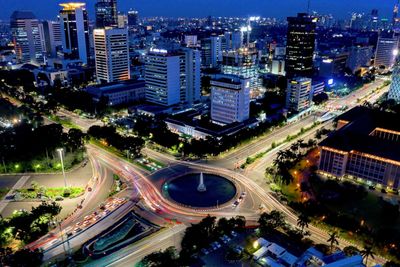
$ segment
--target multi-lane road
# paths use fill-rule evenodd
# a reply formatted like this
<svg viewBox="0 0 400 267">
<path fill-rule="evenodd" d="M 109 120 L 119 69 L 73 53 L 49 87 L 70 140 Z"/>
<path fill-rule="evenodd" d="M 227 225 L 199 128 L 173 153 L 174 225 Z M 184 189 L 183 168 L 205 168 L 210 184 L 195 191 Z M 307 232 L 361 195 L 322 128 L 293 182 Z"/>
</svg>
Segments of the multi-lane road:
<svg viewBox="0 0 400 267">
<path fill-rule="evenodd" d="M 139 242 L 103 259 L 105 265 L 120 266 L 136 262 L 143 256 L 154 251 L 155 248 L 160 249 L 170 246 L 172 241 L 184 228 L 184 224 L 194 222 L 209 214 L 219 217 L 227 217 L 239 215 L 244 215 L 249 223 L 255 223 L 258 218 L 260 211 L 258 207 L 262 206 L 269 210 L 279 210 L 285 214 L 289 223 L 295 226 L 297 222 L 297 217 L 295 213 L 271 195 L 263 184 L 258 182 L 264 177 L 264 168 L 271 163 L 277 151 L 286 147 L 296 140 L 284 144 L 266 154 L 254 164 L 249 166 L 246 173 L 233 170 L 248 157 L 264 151 L 270 147 L 273 142 L 277 143 L 296 133 L 314 123 L 315 117 L 309 116 L 298 121 L 276 129 L 267 135 L 227 153 L 223 157 L 205 162 L 194 162 L 180 161 L 170 156 L 147 149 L 143 151 L 154 159 L 164 162 L 169 166 L 164 169 L 151 174 L 124 160 L 96 146 L 88 146 L 88 153 L 93 160 L 96 175 L 102 177 L 103 168 L 117 173 L 131 185 L 135 192 L 141 196 L 141 203 L 146 207 L 149 218 L 159 221 L 163 219 L 175 219 L 183 223 L 178 227 L 169 227 L 163 231 L 146 239 L 143 243 Z M 230 203 L 214 209 L 199 210 L 182 207 L 171 201 L 162 194 L 161 186 L 163 181 L 170 178 L 170 174 L 177 174 L 191 171 L 201 171 L 216 174 L 233 179 L 240 191 L 247 191 L 246 201 L 236 209 L 232 209 Z M 369 93 L 376 88 L 382 86 L 383 81 L 379 80 L 373 84 L 365 86 L 352 94 L 343 98 L 330 100 L 325 107 L 336 108 L 346 106 L 350 108 L 358 104 L 358 100 L 366 96 L 365 100 L 377 100 L 388 88 L 383 88 L 379 92 Z M 100 232 L 113 223 L 116 218 L 108 217 L 90 227 L 90 233 L 85 231 L 71 238 L 70 244 L 74 249 L 89 239 L 92 235 Z M 325 243 L 328 237 L 327 233 L 314 226 L 310 226 L 311 238 L 318 243 Z M 72 122 L 85 129 L 98 123 L 93 121 L 82 121 L 69 113 L 61 111 L 63 116 L 71 118 Z M 63 253 L 62 242 L 45 251 L 45 259 L 49 259 Z M 318 128 L 329 125 L 329 121 L 305 133 L 301 138 L 307 139 L 312 137 Z M 127 206 L 116 210 L 115 216 L 124 216 L 131 208 Z M 94 205 L 98 205 L 98 199 L 90 198 L 86 205 L 93 205 L 88 202 L 96 202 Z M 73 226 L 74 220 L 66 221 L 64 227 Z M 341 246 L 350 245 L 347 241 L 341 240 Z"/>
</svg>

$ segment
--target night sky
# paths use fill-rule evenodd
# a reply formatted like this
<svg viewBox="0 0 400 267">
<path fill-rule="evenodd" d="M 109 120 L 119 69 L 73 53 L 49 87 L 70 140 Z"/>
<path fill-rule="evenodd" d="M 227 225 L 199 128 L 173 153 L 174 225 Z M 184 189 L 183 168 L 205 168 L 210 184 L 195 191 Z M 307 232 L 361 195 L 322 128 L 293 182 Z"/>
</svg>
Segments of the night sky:
<svg viewBox="0 0 400 267">
<path fill-rule="evenodd" d="M 118 0 L 119 10 L 126 11 L 132 8 L 139 10 L 142 16 L 164 16 L 175 17 L 180 16 L 191 17 L 204 17 L 209 15 L 216 16 L 241 16 L 256 15 L 283 18 L 306 10 L 306 0 Z M 391 16 L 391 14 L 395 0 L 312 0 L 311 9 L 323 13 L 330 13 L 341 18 L 347 18 L 349 12 L 353 11 L 369 13 L 371 9 L 377 8 L 381 16 Z M 8 19 L 13 10 L 32 10 L 38 18 L 51 19 L 55 18 L 59 9 L 58 4 L 63 1 L 57 0 L 0 0 L 0 19 Z M 90 19 L 94 19 L 93 8 L 95 0 L 79 1 L 86 2 L 88 7 Z"/>
</svg>

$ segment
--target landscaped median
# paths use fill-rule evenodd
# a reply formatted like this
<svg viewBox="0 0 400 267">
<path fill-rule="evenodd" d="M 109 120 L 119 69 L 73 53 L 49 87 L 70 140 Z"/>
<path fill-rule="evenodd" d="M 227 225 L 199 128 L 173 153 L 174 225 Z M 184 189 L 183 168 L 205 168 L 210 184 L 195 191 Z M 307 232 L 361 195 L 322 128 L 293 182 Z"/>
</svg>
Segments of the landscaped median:
<svg viewBox="0 0 400 267">
<path fill-rule="evenodd" d="M 266 150 L 257 154 L 254 156 L 247 157 L 245 162 L 239 167 L 242 169 L 248 168 L 247 167 L 263 157 L 277 147 L 289 142 L 295 139 L 300 137 L 320 124 L 319 122 L 315 122 L 310 126 L 305 128 L 301 128 L 301 130 L 296 134 L 287 136 L 286 139 L 279 142 L 273 142 L 270 147 Z"/>
<path fill-rule="evenodd" d="M 166 165 L 162 163 L 151 158 L 145 157 L 147 158 L 141 157 L 135 159 L 127 158 L 128 154 L 124 153 L 112 146 L 108 145 L 108 143 L 103 140 L 99 140 L 94 138 L 90 138 L 90 143 L 103 149 L 139 167 L 147 171 L 151 172 L 156 171 L 165 167 Z"/>
<path fill-rule="evenodd" d="M 13 192 L 13 198 L 15 201 L 32 200 L 40 200 L 40 201 L 49 199 L 59 201 L 63 200 L 65 198 L 73 199 L 79 197 L 83 195 L 85 191 L 85 189 L 81 187 L 66 187 L 68 188 L 63 187 L 47 188 L 43 186 L 39 186 L 33 182 L 30 188 L 26 188 L 18 189 Z"/>
</svg>

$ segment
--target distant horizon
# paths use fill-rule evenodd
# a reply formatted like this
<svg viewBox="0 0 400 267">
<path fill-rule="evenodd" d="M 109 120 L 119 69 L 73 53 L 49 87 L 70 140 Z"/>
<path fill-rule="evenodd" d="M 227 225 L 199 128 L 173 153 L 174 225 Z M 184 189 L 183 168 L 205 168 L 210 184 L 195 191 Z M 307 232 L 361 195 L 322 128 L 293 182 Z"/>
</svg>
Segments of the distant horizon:
<svg viewBox="0 0 400 267">
<path fill-rule="evenodd" d="M 216 17 L 238 17 L 257 16 L 275 18 L 280 19 L 295 15 L 301 12 L 305 12 L 307 8 L 307 0 L 196 0 L 137 0 L 133 1 L 127 0 L 118 0 L 118 11 L 126 12 L 131 8 L 139 11 L 140 17 L 186 17 L 201 18 L 209 16 Z M 393 7 L 396 1 L 388 0 L 371 0 L 367 1 L 359 0 L 354 0 L 350 3 L 346 0 L 338 0 L 334 2 L 330 0 L 313 0 L 311 3 L 311 11 L 315 11 L 321 14 L 332 14 L 335 18 L 342 19 L 348 19 L 351 12 L 364 13 L 368 14 L 373 9 L 378 9 L 380 17 L 391 18 Z M 13 11 L 18 10 L 28 10 L 33 12 L 38 19 L 56 19 L 59 9 L 60 11 L 59 3 L 69 1 L 42 0 L 0 0 L 0 4 L 2 8 L 0 19 L 4 21 L 8 21 Z M 97 0 L 87 0 L 85 1 L 78 1 L 86 3 L 90 19 L 94 20 L 94 5 Z"/>
</svg>

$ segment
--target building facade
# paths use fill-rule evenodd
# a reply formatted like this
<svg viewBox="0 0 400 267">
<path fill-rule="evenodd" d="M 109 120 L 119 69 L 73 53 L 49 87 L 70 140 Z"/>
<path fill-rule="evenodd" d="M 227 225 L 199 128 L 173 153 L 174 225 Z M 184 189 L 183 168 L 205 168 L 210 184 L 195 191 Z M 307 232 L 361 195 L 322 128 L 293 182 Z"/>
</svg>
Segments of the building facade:
<svg viewBox="0 0 400 267">
<path fill-rule="evenodd" d="M 250 93 L 250 79 L 246 79 L 231 75 L 220 75 L 211 80 L 211 120 L 218 123 L 229 124 L 236 122 L 242 122 L 245 120 L 249 119 Z"/>
<path fill-rule="evenodd" d="M 89 38 L 89 32 L 88 15 L 84 3 L 63 3 L 59 5 L 63 8 L 60 12 L 59 17 L 61 26 L 62 42 L 63 48 L 64 58 L 69 59 L 75 60 L 79 59 L 83 64 L 88 64 L 90 55 Z"/>
<path fill-rule="evenodd" d="M 130 79 L 130 63 L 129 58 L 128 35 L 128 29 L 104 28 L 102 29 L 97 29 L 93 30 L 95 55 L 95 61 L 97 81 L 101 83 L 106 83 L 126 80 Z"/>
<path fill-rule="evenodd" d="M 311 77 L 313 74 L 313 61 L 315 46 L 316 32 L 315 34 L 316 26 L 316 19 L 305 13 L 299 13 L 297 17 L 289 17 L 288 19 L 287 41 L 286 54 L 286 64 L 285 62 L 286 74 L 289 77 L 293 77 L 297 76 L 302 77 Z"/>
<path fill-rule="evenodd" d="M 286 104 L 286 108 L 290 111 L 298 112 L 299 113 L 306 110 L 311 107 L 312 99 L 312 79 L 308 78 L 300 77 L 296 77 L 298 78 L 289 79 L 287 85 Z"/>
<path fill-rule="evenodd" d="M 127 80 L 127 81 L 108 83 L 110 84 L 99 85 L 86 88 L 87 92 L 92 95 L 93 99 L 96 101 L 100 101 L 102 97 L 105 97 L 109 106 L 113 106 L 131 103 L 143 101 L 145 100 L 145 92 L 146 88 L 144 80 Z"/>
<path fill-rule="evenodd" d="M 97 28 L 111 27 L 115 27 L 118 25 L 117 14 L 117 0 L 97 0 L 97 2 L 95 5 L 96 27 Z"/>
<path fill-rule="evenodd" d="M 257 50 L 253 47 L 248 47 L 235 50 L 227 51 L 223 52 L 223 59 L 221 65 L 222 74 L 235 75 L 246 79 L 250 79 L 251 96 L 253 98 L 257 96 L 259 91 L 261 88 L 261 82 L 259 77 L 258 54 Z"/>
<path fill-rule="evenodd" d="M 43 60 L 43 55 L 42 46 L 39 29 L 39 22 L 33 13 L 28 11 L 16 11 L 11 14 L 10 20 L 10 24 L 13 41 L 15 48 L 16 55 L 18 63 L 41 63 Z"/>
<path fill-rule="evenodd" d="M 48 57 L 56 57 L 57 55 L 57 50 L 62 47 L 62 43 L 61 26 L 59 22 L 57 21 L 42 21 L 39 25 L 41 38 L 42 42 L 43 51 L 46 55 Z"/>
<path fill-rule="evenodd" d="M 212 36 L 209 38 L 204 39 L 201 41 L 202 59 L 202 65 L 206 67 L 210 67 L 214 68 L 218 66 L 222 61 L 222 52 L 223 54 L 222 48 L 223 36 Z"/>
<path fill-rule="evenodd" d="M 398 53 L 399 45 L 399 40 L 398 36 L 386 37 L 382 37 L 381 35 L 378 39 L 377 44 L 375 55 L 375 59 L 374 66 L 379 70 L 383 71 L 387 71 L 392 69 L 395 63 L 396 58 Z"/>
<path fill-rule="evenodd" d="M 398 62 L 394 68 L 392 75 L 392 79 L 388 95 L 388 99 L 393 99 L 397 102 L 400 103 L 400 62 Z"/>
<path fill-rule="evenodd" d="M 372 46 L 354 46 L 350 48 L 349 55 L 346 66 L 353 72 L 351 73 L 355 73 L 358 71 L 363 67 L 367 67 L 370 66 L 371 60 L 373 54 L 373 50 Z"/>
<path fill-rule="evenodd" d="M 128 13 L 128 27 L 130 28 L 135 27 L 139 25 L 139 15 L 138 11 L 133 10 L 129 10 Z"/>
<path fill-rule="evenodd" d="M 361 180 L 365 182 L 369 185 L 378 186 L 396 190 L 400 188 L 400 128 L 392 122 L 396 119 L 396 115 L 384 112 L 371 110 L 364 107 L 357 107 L 339 117 L 336 132 L 323 141 L 319 144 L 320 154 L 319 170 L 323 173 L 336 177 L 347 177 Z"/>
<path fill-rule="evenodd" d="M 200 99 L 200 88 L 201 84 L 200 77 L 200 68 L 201 60 L 199 51 L 194 49 L 186 48 L 168 51 L 167 49 L 163 49 L 151 48 L 145 59 L 146 100 L 152 103 L 165 106 L 169 106 L 184 102 L 188 102 L 190 103 Z"/>
</svg>

